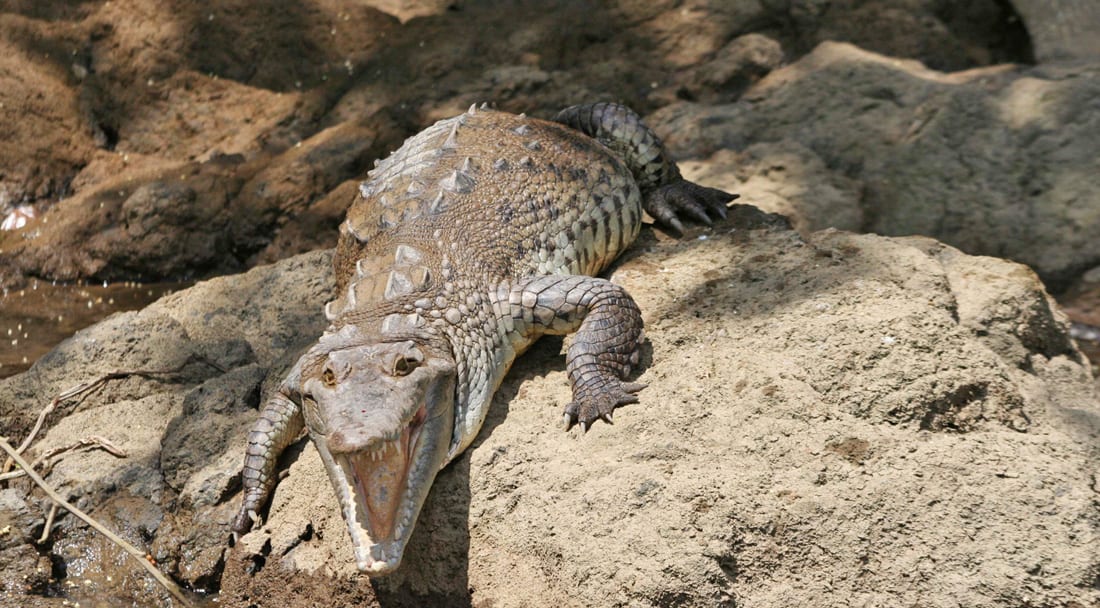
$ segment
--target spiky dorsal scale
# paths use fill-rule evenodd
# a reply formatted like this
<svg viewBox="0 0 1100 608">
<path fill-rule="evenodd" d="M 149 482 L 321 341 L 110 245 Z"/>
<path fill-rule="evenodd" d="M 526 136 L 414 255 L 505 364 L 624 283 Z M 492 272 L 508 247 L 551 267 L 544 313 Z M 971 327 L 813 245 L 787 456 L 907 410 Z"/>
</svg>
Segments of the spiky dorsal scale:
<svg viewBox="0 0 1100 608">
<path fill-rule="evenodd" d="M 353 203 L 342 229 L 335 262 L 339 294 L 355 283 L 355 309 L 377 308 L 381 316 L 426 295 L 433 297 L 444 287 L 443 275 L 456 275 L 474 284 L 490 284 L 532 274 L 597 272 L 635 237 L 641 219 L 640 196 L 627 168 L 603 145 L 571 129 L 555 123 L 489 110 L 478 110 L 440 121 L 413 137 L 371 171 L 361 190 L 367 195 Z M 400 247 L 415 249 L 422 256 L 414 271 L 397 256 Z M 345 294 L 330 308 L 339 314 L 353 308 Z"/>
</svg>

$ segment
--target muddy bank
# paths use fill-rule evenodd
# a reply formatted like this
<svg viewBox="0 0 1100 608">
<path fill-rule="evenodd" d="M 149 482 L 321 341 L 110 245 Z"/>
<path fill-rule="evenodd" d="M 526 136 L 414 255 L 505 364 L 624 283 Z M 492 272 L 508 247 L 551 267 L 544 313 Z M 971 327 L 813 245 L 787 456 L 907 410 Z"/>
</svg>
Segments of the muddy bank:
<svg viewBox="0 0 1100 608">
<path fill-rule="evenodd" d="M 336 2 L 282 3 L 274 12 L 247 2 L 223 2 L 209 7 L 130 0 L 124 2 L 16 3 L 0 14 L 1 117 L 16 128 L 0 141 L 0 213 L 18 203 L 35 207 L 37 219 L 16 234 L 0 234 L 0 282 L 11 286 L 30 276 L 51 280 L 180 280 L 230 272 L 332 244 L 335 226 L 354 191 L 346 186 L 411 133 L 476 101 L 544 117 L 581 100 L 619 100 L 646 114 L 677 100 L 731 102 L 767 72 L 808 52 L 822 40 L 848 40 L 884 54 L 919 59 L 935 68 L 951 70 L 1032 58 L 1027 36 L 1011 7 L 989 0 L 950 9 L 933 2 L 764 5 L 753 0 L 721 4 L 640 3 L 514 2 L 504 8 L 489 2 L 371 3 Z M 403 17 L 424 14 L 403 24 L 370 3 Z"/>
</svg>

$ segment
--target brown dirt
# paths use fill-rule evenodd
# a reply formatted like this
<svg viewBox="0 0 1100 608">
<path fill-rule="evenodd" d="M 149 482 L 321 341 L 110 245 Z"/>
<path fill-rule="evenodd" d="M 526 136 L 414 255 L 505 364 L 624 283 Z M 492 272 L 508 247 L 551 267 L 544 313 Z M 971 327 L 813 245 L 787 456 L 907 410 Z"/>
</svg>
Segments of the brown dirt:
<svg viewBox="0 0 1100 608">
<path fill-rule="evenodd" d="M 993 0 L 983 0 L 964 12 L 930 0 L 889 8 L 890 3 L 836 3 L 821 11 L 799 1 L 786 8 L 766 8 L 747 0 L 722 5 L 658 3 L 517 2 L 504 11 L 491 2 L 279 2 L 260 5 L 240 0 L 203 5 L 128 0 L 72 3 L 19 1 L 7 4 L 0 17 L 0 117 L 15 128 L 0 137 L 0 213 L 15 203 L 33 204 L 41 218 L 17 234 L 0 234 L 0 284 L 15 285 L 28 275 L 47 279 L 144 280 L 180 279 L 234 271 L 332 243 L 334 228 L 348 202 L 337 187 L 362 175 L 370 162 L 431 121 L 462 110 L 473 101 L 489 101 L 507 110 L 547 115 L 578 100 L 615 99 L 646 113 L 677 99 L 730 100 L 783 61 L 795 59 L 824 38 L 851 40 L 885 53 L 919 58 L 936 67 L 955 68 L 1028 58 L 1026 37 L 1006 33 L 1013 13 Z M 409 19 L 404 25 L 372 4 Z"/>
</svg>

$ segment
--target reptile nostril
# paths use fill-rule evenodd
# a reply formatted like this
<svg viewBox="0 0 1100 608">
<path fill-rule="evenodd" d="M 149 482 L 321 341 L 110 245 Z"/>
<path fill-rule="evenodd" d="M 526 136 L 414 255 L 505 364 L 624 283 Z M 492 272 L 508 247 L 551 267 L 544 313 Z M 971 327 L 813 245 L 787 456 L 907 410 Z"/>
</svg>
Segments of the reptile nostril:
<svg viewBox="0 0 1100 608">
<path fill-rule="evenodd" d="M 336 385 L 336 375 L 332 368 L 328 365 L 326 365 L 323 370 L 321 374 L 321 379 L 323 383 L 326 387 L 331 388 Z"/>
<path fill-rule="evenodd" d="M 335 454 L 351 452 L 355 450 L 354 442 L 348 437 L 346 433 L 341 431 L 333 431 L 327 439 L 327 445 L 330 452 Z"/>
</svg>

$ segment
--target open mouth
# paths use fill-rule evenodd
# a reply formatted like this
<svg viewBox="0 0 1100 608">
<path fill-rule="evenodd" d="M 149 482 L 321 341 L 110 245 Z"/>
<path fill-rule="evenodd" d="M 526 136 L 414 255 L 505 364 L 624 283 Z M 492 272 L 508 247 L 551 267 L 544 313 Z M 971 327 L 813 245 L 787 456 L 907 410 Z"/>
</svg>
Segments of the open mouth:
<svg viewBox="0 0 1100 608">
<path fill-rule="evenodd" d="M 404 538 L 414 522 L 418 505 L 406 500 L 410 471 L 416 464 L 414 460 L 427 413 L 426 406 L 421 406 L 404 428 L 388 437 L 371 440 L 365 448 L 353 452 L 333 454 L 333 459 L 341 468 L 356 503 L 356 522 L 370 538 L 368 570 L 385 570 L 397 565 L 388 563 L 399 558 Z"/>
</svg>

